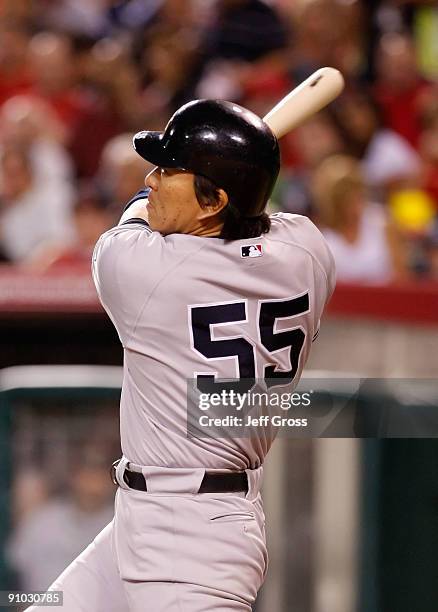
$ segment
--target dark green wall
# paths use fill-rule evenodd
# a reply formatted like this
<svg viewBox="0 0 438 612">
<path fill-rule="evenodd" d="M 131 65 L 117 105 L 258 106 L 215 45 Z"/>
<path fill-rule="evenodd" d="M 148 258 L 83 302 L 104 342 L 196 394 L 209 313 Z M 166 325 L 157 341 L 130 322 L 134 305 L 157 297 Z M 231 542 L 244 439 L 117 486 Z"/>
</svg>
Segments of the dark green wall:
<svg viewBox="0 0 438 612">
<path fill-rule="evenodd" d="M 361 612 L 437 612 L 438 608 L 438 440 L 393 439 L 381 441 L 364 441 L 364 475 L 362 529 L 362 565 Z"/>
</svg>

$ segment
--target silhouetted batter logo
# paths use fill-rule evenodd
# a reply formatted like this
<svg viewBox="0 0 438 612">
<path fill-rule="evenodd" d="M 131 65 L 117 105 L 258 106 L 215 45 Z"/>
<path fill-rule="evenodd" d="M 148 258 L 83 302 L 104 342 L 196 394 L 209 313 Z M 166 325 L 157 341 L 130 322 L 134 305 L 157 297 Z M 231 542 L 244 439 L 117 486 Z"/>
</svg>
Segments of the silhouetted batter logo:
<svg viewBox="0 0 438 612">
<path fill-rule="evenodd" d="M 248 257 L 259 257 L 263 255 L 262 246 L 261 244 L 252 244 L 254 245 L 249 245 L 241 246 L 241 257 L 245 258 Z"/>
</svg>

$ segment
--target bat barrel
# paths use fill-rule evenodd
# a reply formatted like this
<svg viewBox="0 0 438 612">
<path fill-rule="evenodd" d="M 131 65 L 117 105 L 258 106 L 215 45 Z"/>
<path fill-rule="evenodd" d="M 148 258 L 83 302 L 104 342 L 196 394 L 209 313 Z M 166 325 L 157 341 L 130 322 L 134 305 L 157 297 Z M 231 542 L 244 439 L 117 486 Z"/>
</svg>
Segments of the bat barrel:
<svg viewBox="0 0 438 612">
<path fill-rule="evenodd" d="M 307 79 L 288 94 L 263 118 L 277 136 L 279 138 L 299 125 L 309 117 L 319 111 L 335 99 L 342 91 L 344 87 L 344 80 L 342 74 L 336 69 L 329 67 L 325 67 L 318 70 Z"/>
</svg>

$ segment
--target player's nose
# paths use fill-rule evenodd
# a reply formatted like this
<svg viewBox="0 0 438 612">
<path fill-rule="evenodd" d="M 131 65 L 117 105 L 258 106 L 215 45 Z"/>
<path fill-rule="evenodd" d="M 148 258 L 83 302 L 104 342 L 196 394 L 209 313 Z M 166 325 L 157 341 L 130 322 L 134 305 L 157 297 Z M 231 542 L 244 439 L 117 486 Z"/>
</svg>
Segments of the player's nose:
<svg viewBox="0 0 438 612">
<path fill-rule="evenodd" d="M 157 190 L 158 188 L 159 180 L 159 176 L 158 167 L 156 167 L 146 176 L 145 181 L 145 186 L 150 188 L 153 190 Z"/>
</svg>

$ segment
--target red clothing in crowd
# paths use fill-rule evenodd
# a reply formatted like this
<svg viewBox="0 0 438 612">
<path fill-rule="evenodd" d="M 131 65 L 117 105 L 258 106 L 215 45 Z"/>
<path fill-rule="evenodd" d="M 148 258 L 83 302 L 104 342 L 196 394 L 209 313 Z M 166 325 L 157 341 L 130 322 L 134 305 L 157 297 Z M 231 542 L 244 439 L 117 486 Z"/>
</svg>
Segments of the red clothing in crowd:
<svg viewBox="0 0 438 612">
<path fill-rule="evenodd" d="M 378 84 L 375 89 L 375 98 L 377 102 L 382 110 L 384 123 L 402 136 L 417 149 L 421 128 L 421 121 L 422 103 L 425 96 L 430 89 L 430 84 L 424 80 L 419 80 L 414 86 L 407 90 L 403 91 L 396 91 L 382 84 Z"/>
<path fill-rule="evenodd" d="M 25 69 L 17 73 L 5 72 L 0 69 L 0 106 L 10 98 L 17 95 L 22 95 L 31 93 L 32 89 L 32 81 L 29 74 Z"/>
<path fill-rule="evenodd" d="M 425 163 L 423 173 L 423 187 L 428 194 L 433 198 L 438 214 L 438 163 L 433 164 L 431 163 Z"/>
</svg>

